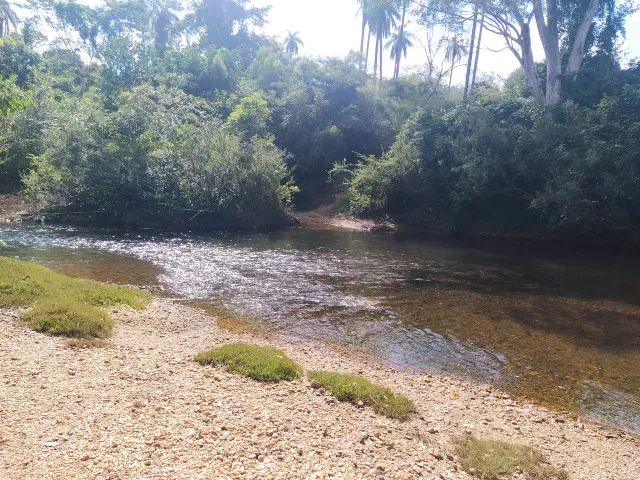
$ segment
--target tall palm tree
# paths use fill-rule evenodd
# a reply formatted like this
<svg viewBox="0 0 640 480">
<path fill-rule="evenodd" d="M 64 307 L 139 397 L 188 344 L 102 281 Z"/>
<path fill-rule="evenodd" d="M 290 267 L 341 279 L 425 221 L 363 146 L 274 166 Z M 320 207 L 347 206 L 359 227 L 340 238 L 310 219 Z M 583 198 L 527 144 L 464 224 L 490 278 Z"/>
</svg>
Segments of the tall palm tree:
<svg viewBox="0 0 640 480">
<path fill-rule="evenodd" d="M 441 41 L 442 43 L 446 43 L 445 56 L 446 61 L 451 65 L 449 75 L 448 95 L 450 94 L 452 81 L 452 78 L 456 64 L 467 54 L 467 47 L 463 40 L 455 34 L 454 36 L 450 38 L 444 37 Z"/>
<path fill-rule="evenodd" d="M 394 75 L 393 78 L 398 80 L 400 71 L 400 65 L 402 57 L 406 58 L 407 56 L 408 49 L 413 46 L 414 35 L 409 31 L 401 29 L 401 30 L 392 34 L 386 45 L 386 47 L 390 49 L 391 55 L 391 59 L 395 61 Z"/>
<path fill-rule="evenodd" d="M 360 47 L 360 70 L 362 67 L 362 61 L 364 57 L 365 49 L 365 36 L 368 22 L 367 19 L 368 0 L 357 0 L 357 2 L 360 6 L 358 11 L 362 18 L 361 36 Z M 367 58 L 368 56 L 368 44 L 367 46 Z M 369 42 L 370 38 L 371 32 L 369 32 Z"/>
<path fill-rule="evenodd" d="M 299 36 L 299 32 L 293 32 L 288 31 L 285 39 L 283 43 L 285 50 L 288 54 L 293 56 L 299 54 L 299 48 L 304 46 L 303 42 Z"/>
<path fill-rule="evenodd" d="M 383 77 L 383 66 L 384 40 L 391 34 L 391 30 L 397 26 L 397 22 L 400 17 L 395 0 L 372 0 L 370 5 L 368 14 L 369 28 L 376 37 L 376 42 L 374 68 L 375 75 L 379 76 L 380 82 Z"/>
<path fill-rule="evenodd" d="M 17 30 L 17 26 L 19 19 L 13 8 L 12 3 L 7 0 L 0 0 L 0 37 L 7 36 L 10 32 L 10 27 L 13 27 L 14 30 Z"/>
<path fill-rule="evenodd" d="M 152 0 L 150 3 L 151 10 L 150 25 L 153 36 L 154 43 L 157 49 L 163 51 L 167 49 L 171 41 L 171 37 L 175 26 L 179 19 L 176 12 L 181 8 L 179 0 Z"/>
</svg>

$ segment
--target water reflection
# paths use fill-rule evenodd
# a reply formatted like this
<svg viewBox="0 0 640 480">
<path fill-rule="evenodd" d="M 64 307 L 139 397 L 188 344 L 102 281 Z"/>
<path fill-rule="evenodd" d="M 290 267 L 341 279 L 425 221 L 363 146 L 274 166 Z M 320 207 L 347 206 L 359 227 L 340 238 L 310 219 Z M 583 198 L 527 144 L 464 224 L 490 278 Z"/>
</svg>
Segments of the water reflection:
<svg viewBox="0 0 640 480">
<path fill-rule="evenodd" d="M 396 237 L 345 232 L 296 230 L 269 234 L 222 234 L 211 237 L 119 233 L 58 228 L 8 227 L 0 228 L 0 238 L 11 244 L 8 253 L 54 266 L 70 274 L 123 283 L 154 286 L 158 290 L 220 305 L 256 322 L 295 337 L 341 342 L 376 352 L 398 365 L 458 373 L 496 383 L 519 394 L 564 407 L 581 405 L 599 417 L 640 432 L 640 288 L 635 278 L 640 266 L 639 258 L 558 252 L 530 252 L 521 247 L 483 249 Z"/>
</svg>

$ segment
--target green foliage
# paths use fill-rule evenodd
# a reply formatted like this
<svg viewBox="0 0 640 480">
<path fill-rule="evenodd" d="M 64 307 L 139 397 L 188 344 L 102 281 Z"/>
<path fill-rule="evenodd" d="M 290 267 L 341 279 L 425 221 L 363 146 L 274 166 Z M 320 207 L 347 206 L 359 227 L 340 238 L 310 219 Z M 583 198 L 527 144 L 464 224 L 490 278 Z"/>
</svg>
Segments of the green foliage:
<svg viewBox="0 0 640 480">
<path fill-rule="evenodd" d="M 245 138 L 250 138 L 256 136 L 265 136 L 267 133 L 271 114 L 268 103 L 260 92 L 254 92 L 242 98 L 238 104 L 231 113 L 227 121 L 231 129 L 239 135 Z"/>
<path fill-rule="evenodd" d="M 260 228 L 290 223 L 289 208 L 311 206 L 338 186 L 347 190 L 344 203 L 351 214 L 394 219 L 438 233 L 640 238 L 638 175 L 638 65 L 621 68 L 616 46 L 632 3 L 602 1 L 587 40 L 583 65 L 578 74 L 563 77 L 563 104 L 550 109 L 535 106 L 521 70 L 510 76 L 502 89 L 488 81 L 475 87 L 471 100 L 460 105 L 456 91 L 444 92 L 447 75 L 431 61 L 426 72 L 375 82 L 362 71 L 362 54 L 320 60 L 294 56 L 301 40 L 295 33 L 288 38 L 288 55 L 280 42 L 256 33 L 265 22 L 266 9 L 252 7 L 249 0 L 198 0 L 189 9 L 174 0 L 119 0 L 90 5 L 64 1 L 32 0 L 40 15 L 22 25 L 22 34 L 0 38 L 0 191 L 24 192 L 42 208 L 60 213 L 83 212 L 83 216 L 59 215 L 61 220 L 189 229 Z M 445 53 L 449 62 L 463 54 L 458 12 L 465 2 L 442 0 L 436 9 L 417 8 L 422 24 L 455 22 Z M 365 21 L 378 45 L 392 34 L 392 23 L 402 21 L 403 2 L 361 2 Z M 559 31 L 563 61 L 587 4 L 559 3 Z M 391 38 L 394 58 L 399 62 L 410 35 L 400 28 Z M 546 63 L 536 68 L 541 81 L 546 77 Z"/>
<path fill-rule="evenodd" d="M 10 37 L 0 38 L 0 76 L 6 79 L 13 77 L 18 86 L 25 88 L 33 82 L 34 78 L 35 70 L 39 60 L 38 54 L 21 39 L 15 35 Z"/>
<path fill-rule="evenodd" d="M 15 307 L 31 307 L 20 316 L 33 329 L 39 332 L 78 338 L 105 338 L 111 334 L 113 324 L 111 318 L 101 307 L 110 307 L 120 305 L 127 305 L 135 309 L 143 309 L 151 299 L 149 294 L 130 288 L 71 278 L 39 265 L 8 258 L 0 257 L 0 308 Z"/>
<path fill-rule="evenodd" d="M 302 371 L 301 367 L 287 357 L 285 353 L 277 349 L 265 347 L 260 347 L 244 344 L 231 344 L 197 355 L 194 360 L 203 365 L 224 365 L 228 371 L 238 373 L 258 381 L 269 382 L 279 382 L 285 380 L 291 381 L 299 378 Z"/>
<path fill-rule="evenodd" d="M 28 307 L 33 305 L 37 302 L 63 298 L 73 302 L 85 303 L 97 307 L 107 307 L 121 305 L 126 305 L 135 309 L 143 309 L 151 298 L 149 294 L 130 288 L 113 285 L 107 285 L 92 281 L 71 278 L 36 264 L 0 256 L 0 308 L 13 307 Z"/>
<path fill-rule="evenodd" d="M 47 300 L 38 303 L 32 308 L 21 315 L 21 319 L 27 323 L 33 330 L 43 333 L 60 336 L 83 338 L 105 338 L 111 335 L 113 327 L 113 322 L 105 311 L 77 301 L 61 300 Z"/>
<path fill-rule="evenodd" d="M 595 110 L 566 103 L 553 109 L 538 107 L 533 100 L 514 97 L 478 97 L 474 102 L 439 113 L 421 112 L 407 122 L 390 151 L 381 158 L 366 158 L 358 164 L 349 183 L 350 206 L 353 213 L 363 215 L 391 214 L 402 220 L 442 233 L 468 233 L 511 234 L 538 232 L 542 234 L 601 236 L 617 232 L 629 238 L 640 226 L 640 188 L 638 183 L 640 150 L 637 132 L 640 125 L 638 87 L 627 86 L 617 97 L 604 97 Z"/>
<path fill-rule="evenodd" d="M 267 138 L 250 138 L 246 141 L 224 128 L 207 102 L 174 89 L 141 86 L 120 96 L 115 111 L 109 111 L 103 106 L 100 94 L 93 90 L 80 97 L 65 97 L 50 108 L 51 122 L 43 133 L 42 155 L 33 159 L 31 172 L 24 178 L 25 191 L 30 198 L 49 208 L 103 212 L 103 221 L 122 223 L 141 223 L 162 219 L 165 225 L 190 227 L 223 226 L 257 227 L 287 222 L 287 209 L 297 188 L 290 183 L 283 153 Z M 72 118 L 66 118 L 70 109 L 75 112 Z"/>
<path fill-rule="evenodd" d="M 403 395 L 397 394 L 387 388 L 376 385 L 364 378 L 356 376 L 330 372 L 309 372 L 308 376 L 310 380 L 317 382 L 339 400 L 352 403 L 356 405 L 361 404 L 371 406 L 375 412 L 394 419 L 407 420 L 415 410 L 413 403 Z"/>
<path fill-rule="evenodd" d="M 530 447 L 493 440 L 482 440 L 469 435 L 455 439 L 456 448 L 455 452 L 459 459 L 461 465 L 464 470 L 484 480 L 497 480 L 518 473 L 523 473 L 528 480 L 567 480 L 568 476 L 566 472 L 549 465 L 544 455 Z"/>
</svg>

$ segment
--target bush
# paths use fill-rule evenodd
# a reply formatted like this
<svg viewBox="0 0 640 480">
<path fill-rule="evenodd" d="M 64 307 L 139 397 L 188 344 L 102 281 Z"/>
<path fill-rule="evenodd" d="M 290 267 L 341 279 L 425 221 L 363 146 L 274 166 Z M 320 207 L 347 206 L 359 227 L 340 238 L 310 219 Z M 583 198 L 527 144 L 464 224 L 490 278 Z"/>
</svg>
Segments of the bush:
<svg viewBox="0 0 640 480">
<path fill-rule="evenodd" d="M 37 303 L 34 307 L 22 314 L 21 318 L 34 330 L 43 333 L 59 336 L 82 338 L 106 338 L 112 334 L 113 322 L 107 313 L 100 309 L 77 301 L 57 300 L 47 300 Z"/>
<path fill-rule="evenodd" d="M 397 394 L 387 388 L 376 385 L 364 378 L 356 376 L 330 372 L 310 372 L 308 376 L 310 380 L 317 382 L 339 400 L 357 405 L 361 402 L 365 405 L 372 407 L 375 412 L 394 419 L 405 420 L 415 411 L 415 406 L 409 399 L 402 395 Z"/>
<path fill-rule="evenodd" d="M 640 162 L 640 89 L 628 85 L 614 98 L 605 96 L 595 108 L 580 107 L 568 102 L 553 108 L 539 107 L 532 99 L 503 97 L 479 97 L 474 101 L 443 112 L 420 112 L 406 123 L 391 150 L 380 158 L 367 158 L 356 166 L 349 184 L 350 209 L 353 213 L 365 216 L 391 214 L 397 221 L 420 226 L 436 233 L 461 233 L 507 235 L 527 234 L 573 237 L 640 237 Z"/>
<path fill-rule="evenodd" d="M 90 91 L 81 97 L 63 99 L 54 105 L 43 136 L 42 152 L 32 160 L 30 173 L 23 180 L 27 196 L 46 208 L 61 211 L 93 212 L 96 222 L 201 229 L 227 227 L 262 227 L 289 223 L 288 208 L 297 189 L 290 182 L 284 152 L 275 146 L 270 138 L 242 138 L 217 119 L 210 103 L 175 89 L 142 86 L 121 95 L 114 111 L 107 110 L 97 91 Z"/>
<path fill-rule="evenodd" d="M 569 478 L 566 473 L 547 464 L 547 460 L 541 453 L 529 447 L 495 440 L 482 440 L 469 435 L 455 439 L 456 453 L 463 469 L 469 473 L 479 476 L 481 479 L 494 480 L 522 472 L 531 480 L 565 480 Z"/>
<path fill-rule="evenodd" d="M 261 347 L 244 344 L 231 344 L 197 355 L 194 360 L 203 365 L 224 365 L 228 371 L 237 373 L 259 381 L 276 383 L 285 380 L 294 380 L 299 378 L 302 371 L 301 367 L 287 357 L 285 353 L 275 348 Z"/>
</svg>

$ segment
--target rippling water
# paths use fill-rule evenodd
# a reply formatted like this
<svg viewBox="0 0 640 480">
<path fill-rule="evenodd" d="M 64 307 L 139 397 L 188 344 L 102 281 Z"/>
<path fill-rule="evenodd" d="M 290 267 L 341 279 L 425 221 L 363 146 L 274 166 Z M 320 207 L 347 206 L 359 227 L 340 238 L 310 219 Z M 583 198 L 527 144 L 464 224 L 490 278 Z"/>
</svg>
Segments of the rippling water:
<svg viewBox="0 0 640 480">
<path fill-rule="evenodd" d="M 4 254 L 38 261 L 75 275 L 122 283 L 153 286 L 159 291 L 225 307 L 254 322 L 293 337 L 343 343 L 374 352 L 401 367 L 438 370 L 468 375 L 555 406 L 584 408 L 591 415 L 640 433 L 640 287 L 636 279 L 640 263 L 637 257 L 610 257 L 562 252 L 531 254 L 521 247 L 477 248 L 382 235 L 303 229 L 267 234 L 250 233 L 224 234 L 208 237 L 127 234 L 99 231 L 21 226 L 0 228 L 0 239 L 10 244 Z"/>
</svg>

